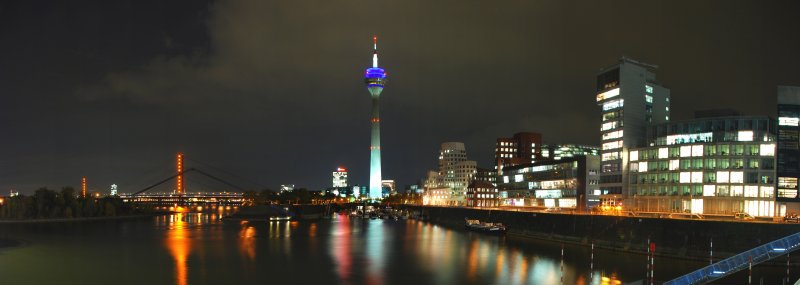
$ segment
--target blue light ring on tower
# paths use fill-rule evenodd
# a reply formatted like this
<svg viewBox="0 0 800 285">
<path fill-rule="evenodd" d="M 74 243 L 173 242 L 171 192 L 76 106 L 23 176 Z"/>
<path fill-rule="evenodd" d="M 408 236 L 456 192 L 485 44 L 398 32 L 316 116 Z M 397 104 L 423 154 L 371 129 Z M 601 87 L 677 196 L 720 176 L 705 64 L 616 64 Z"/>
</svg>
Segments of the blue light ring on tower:
<svg viewBox="0 0 800 285">
<path fill-rule="evenodd" d="M 373 67 L 366 69 L 365 76 L 365 78 L 382 78 L 380 79 L 386 78 L 386 73 L 384 69 L 377 67 Z"/>
<path fill-rule="evenodd" d="M 365 73 L 365 82 L 368 87 L 378 86 L 383 87 L 386 81 L 386 73 L 384 69 L 375 67 L 367 69 Z"/>
</svg>

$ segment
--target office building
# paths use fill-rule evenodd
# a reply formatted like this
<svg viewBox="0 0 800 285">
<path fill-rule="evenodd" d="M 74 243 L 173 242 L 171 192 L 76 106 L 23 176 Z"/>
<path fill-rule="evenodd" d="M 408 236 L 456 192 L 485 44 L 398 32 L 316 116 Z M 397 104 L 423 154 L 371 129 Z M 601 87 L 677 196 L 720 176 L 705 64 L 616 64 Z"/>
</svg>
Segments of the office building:
<svg viewBox="0 0 800 285">
<path fill-rule="evenodd" d="M 500 206 L 562 208 L 573 208 L 579 211 L 584 211 L 599 202 L 599 182 L 600 156 L 576 156 L 564 158 L 560 160 L 549 160 L 507 167 L 505 171 L 498 182 L 498 194 Z"/>
<path fill-rule="evenodd" d="M 778 124 L 777 125 L 777 151 L 776 155 L 777 165 L 776 174 L 777 178 L 776 197 L 779 212 L 785 213 L 789 212 L 794 213 L 800 212 L 800 198 L 798 195 L 798 179 L 800 179 L 800 87 L 788 86 L 778 86 L 777 103 Z"/>
<path fill-rule="evenodd" d="M 496 142 L 495 151 L 496 170 L 498 174 L 502 174 L 504 167 L 535 162 L 542 159 L 541 158 L 542 135 L 538 133 L 528 132 L 515 133 L 512 137 L 506 138 L 497 138 Z"/>
<path fill-rule="evenodd" d="M 621 194 L 629 196 L 631 193 L 626 189 L 628 158 L 628 149 L 646 145 L 646 131 L 648 126 L 669 121 L 669 109 L 670 91 L 658 83 L 653 72 L 657 67 L 623 57 L 616 65 L 604 69 L 597 75 L 596 94 L 596 102 L 601 108 L 601 167 L 600 188 L 603 194 Z"/>
<path fill-rule="evenodd" d="M 698 112 L 695 119 L 652 125 L 648 131 L 648 147 L 630 148 L 627 159 L 630 173 L 626 184 L 631 194 L 626 199 L 627 207 L 640 211 L 657 212 L 689 212 L 701 214 L 730 214 L 746 212 L 754 216 L 775 216 L 775 187 L 776 121 L 768 116 L 731 116 L 734 112 L 709 112 Z"/>
<path fill-rule="evenodd" d="M 348 173 L 346 169 L 342 167 L 338 167 L 332 174 L 332 187 L 336 188 L 339 187 L 347 187 L 348 185 Z"/>
<path fill-rule="evenodd" d="M 542 159 L 547 160 L 559 160 L 563 158 L 570 157 L 586 155 L 595 155 L 595 156 L 599 155 L 600 148 L 596 146 L 579 145 L 571 144 L 556 144 L 554 145 L 542 145 L 541 152 L 542 150 Z"/>
</svg>

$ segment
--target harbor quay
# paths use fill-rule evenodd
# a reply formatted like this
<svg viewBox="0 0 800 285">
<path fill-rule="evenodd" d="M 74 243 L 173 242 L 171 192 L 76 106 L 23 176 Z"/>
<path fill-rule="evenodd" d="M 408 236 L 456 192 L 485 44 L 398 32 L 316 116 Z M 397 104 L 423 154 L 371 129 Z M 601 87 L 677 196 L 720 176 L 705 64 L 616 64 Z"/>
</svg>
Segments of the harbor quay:
<svg viewBox="0 0 800 285">
<path fill-rule="evenodd" d="M 508 234 L 564 243 L 579 244 L 618 251 L 646 254 L 650 243 L 654 243 L 658 246 L 655 255 L 690 260 L 708 260 L 711 252 L 714 260 L 719 260 L 763 244 L 799 232 L 800 224 L 775 223 L 769 222 L 705 220 L 621 216 L 574 213 L 552 213 L 458 207 L 424 206 L 404 206 L 414 215 L 425 217 L 434 223 L 455 227 L 463 227 L 465 219 L 477 219 L 482 221 L 497 222 L 506 224 Z"/>
</svg>

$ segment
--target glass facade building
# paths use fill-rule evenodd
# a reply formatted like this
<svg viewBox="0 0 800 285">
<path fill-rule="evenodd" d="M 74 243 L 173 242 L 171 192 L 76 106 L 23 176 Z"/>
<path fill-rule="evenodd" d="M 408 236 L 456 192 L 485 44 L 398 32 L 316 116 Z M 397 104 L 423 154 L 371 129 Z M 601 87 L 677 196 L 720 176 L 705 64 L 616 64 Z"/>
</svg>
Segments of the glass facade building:
<svg viewBox="0 0 800 285">
<path fill-rule="evenodd" d="M 600 160 L 599 156 L 577 156 L 560 160 L 551 160 L 508 167 L 504 173 L 499 177 L 498 190 L 501 206 L 509 206 L 574 208 L 580 210 L 584 210 L 599 201 L 599 176 Z"/>
<path fill-rule="evenodd" d="M 687 121 L 665 123 L 651 126 L 648 131 L 649 146 L 630 149 L 627 157 L 629 173 L 627 183 L 629 191 L 628 205 L 638 211 L 655 212 L 688 212 L 702 214 L 730 214 L 746 212 L 754 216 L 775 216 L 776 123 L 771 117 L 736 116 L 732 117 L 700 118 Z"/>
</svg>

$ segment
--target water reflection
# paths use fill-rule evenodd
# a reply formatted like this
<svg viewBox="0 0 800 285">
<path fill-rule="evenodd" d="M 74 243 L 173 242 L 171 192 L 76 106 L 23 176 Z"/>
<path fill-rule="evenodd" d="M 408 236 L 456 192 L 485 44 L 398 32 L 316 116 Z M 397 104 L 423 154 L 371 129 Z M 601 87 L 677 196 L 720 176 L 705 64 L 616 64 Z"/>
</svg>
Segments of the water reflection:
<svg viewBox="0 0 800 285">
<path fill-rule="evenodd" d="M 246 258 L 247 257 L 251 261 L 255 260 L 256 255 L 255 246 L 256 228 L 247 221 L 240 221 L 240 227 L 239 238 L 240 236 L 239 244 L 240 250 Z"/>
<path fill-rule="evenodd" d="M 177 213 L 173 215 L 164 217 L 168 219 L 168 229 L 166 233 L 165 244 L 173 258 L 175 263 L 175 280 L 177 285 L 188 285 L 188 272 L 187 259 L 191 250 L 192 244 L 188 227 L 191 214 Z"/>
</svg>

